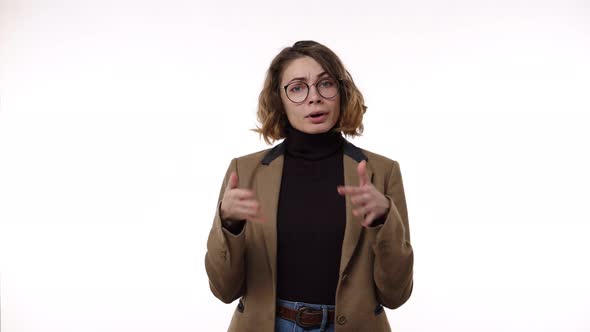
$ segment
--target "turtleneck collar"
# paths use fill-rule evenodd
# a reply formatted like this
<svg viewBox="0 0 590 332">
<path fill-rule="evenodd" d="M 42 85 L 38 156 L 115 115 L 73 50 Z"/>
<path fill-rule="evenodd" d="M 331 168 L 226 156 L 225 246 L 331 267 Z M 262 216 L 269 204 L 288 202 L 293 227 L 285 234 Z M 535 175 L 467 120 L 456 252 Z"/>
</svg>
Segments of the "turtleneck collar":
<svg viewBox="0 0 590 332">
<path fill-rule="evenodd" d="M 294 157 L 309 160 L 318 160 L 323 159 L 341 150 L 344 140 L 344 139 L 341 133 L 331 129 L 325 133 L 313 134 L 305 133 L 296 129 L 289 124 L 286 126 L 286 136 L 285 141 L 286 153 Z"/>
</svg>

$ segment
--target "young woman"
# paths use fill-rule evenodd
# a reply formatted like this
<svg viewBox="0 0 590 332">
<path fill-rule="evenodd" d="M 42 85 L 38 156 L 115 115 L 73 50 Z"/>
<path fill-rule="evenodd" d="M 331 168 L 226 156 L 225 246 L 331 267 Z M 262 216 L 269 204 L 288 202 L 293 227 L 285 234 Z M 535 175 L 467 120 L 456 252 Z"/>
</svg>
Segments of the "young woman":
<svg viewBox="0 0 590 332">
<path fill-rule="evenodd" d="M 365 109 L 362 95 L 338 57 L 325 46 L 313 41 L 300 41 L 281 51 L 272 61 L 259 99 L 258 118 L 260 125 L 256 130 L 268 144 L 281 139 L 285 139 L 273 148 L 232 159 L 220 190 L 216 215 L 208 239 L 205 264 L 213 294 L 227 304 L 239 299 L 228 331 L 391 331 L 383 307 L 396 309 L 409 299 L 413 285 L 413 250 L 411 245 L 404 189 L 398 162 L 355 146 L 343 137 L 353 137 L 363 132 L 362 120 Z"/>
</svg>

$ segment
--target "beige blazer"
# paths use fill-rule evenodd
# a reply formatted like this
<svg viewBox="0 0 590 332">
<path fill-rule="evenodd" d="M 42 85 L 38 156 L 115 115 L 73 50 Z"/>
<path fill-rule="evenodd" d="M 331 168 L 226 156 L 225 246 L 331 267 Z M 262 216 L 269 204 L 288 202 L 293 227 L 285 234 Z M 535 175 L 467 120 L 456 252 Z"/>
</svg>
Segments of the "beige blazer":
<svg viewBox="0 0 590 332">
<path fill-rule="evenodd" d="M 228 331 L 248 332 L 274 331 L 276 303 L 277 246 L 276 217 L 283 164 L 284 142 L 272 148 L 233 159 L 228 168 L 220 191 L 216 214 L 208 239 L 205 265 L 211 290 L 215 296 L 225 303 L 230 303 L 239 298 L 239 302 L 234 312 Z M 340 277 L 337 287 L 335 303 L 335 328 L 336 332 L 361 331 L 391 331 L 383 306 L 394 309 L 405 303 L 410 296 L 413 286 L 413 251 L 410 240 L 407 210 L 402 179 L 398 162 L 372 152 L 360 149 L 345 140 L 343 159 L 345 185 L 358 185 L 357 164 L 363 160 L 367 160 L 367 173 L 373 185 L 390 200 L 391 206 L 384 224 L 369 228 L 362 227 L 360 217 L 353 216 L 351 200 L 346 196 L 346 223 L 340 265 Z M 247 222 L 242 232 L 236 236 L 222 227 L 219 209 L 229 176 L 235 170 L 239 179 L 239 188 L 247 188 L 254 191 L 268 220 L 264 223 Z"/>
</svg>

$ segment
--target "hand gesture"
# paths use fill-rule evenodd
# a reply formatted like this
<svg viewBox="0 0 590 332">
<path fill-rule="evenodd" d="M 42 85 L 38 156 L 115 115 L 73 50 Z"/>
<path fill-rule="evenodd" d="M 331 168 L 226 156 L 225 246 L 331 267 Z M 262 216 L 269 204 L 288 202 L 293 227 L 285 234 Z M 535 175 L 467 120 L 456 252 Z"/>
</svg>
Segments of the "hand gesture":
<svg viewBox="0 0 590 332">
<path fill-rule="evenodd" d="M 372 224 L 374 220 L 384 215 L 389 211 L 390 205 L 390 201 L 373 186 L 366 172 L 366 161 L 364 160 L 359 163 L 357 169 L 357 173 L 359 177 L 359 186 L 338 186 L 337 189 L 339 194 L 344 195 L 350 195 L 350 201 L 356 208 L 352 210 L 353 216 L 362 216 L 363 220 L 361 223 L 364 227 L 368 227 Z"/>
<path fill-rule="evenodd" d="M 257 222 L 265 222 L 266 220 L 263 215 L 260 204 L 256 199 L 254 193 L 250 190 L 238 188 L 238 178 L 236 173 L 234 170 L 230 175 L 227 186 L 222 199 L 220 215 L 222 220 L 232 220 L 234 221 L 245 220 Z"/>
</svg>

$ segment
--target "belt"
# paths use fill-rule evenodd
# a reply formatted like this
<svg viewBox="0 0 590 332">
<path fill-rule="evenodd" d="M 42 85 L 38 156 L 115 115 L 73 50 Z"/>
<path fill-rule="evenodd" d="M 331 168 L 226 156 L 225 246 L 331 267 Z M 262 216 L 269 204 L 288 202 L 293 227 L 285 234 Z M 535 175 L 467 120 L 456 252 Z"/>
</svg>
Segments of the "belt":
<svg viewBox="0 0 590 332">
<path fill-rule="evenodd" d="M 294 322 L 300 327 L 305 328 L 320 327 L 322 322 L 323 317 L 323 313 L 322 309 L 315 309 L 308 307 L 302 307 L 297 310 L 278 305 L 277 306 L 277 316 L 284 319 Z M 327 310 L 328 315 L 327 322 L 329 324 L 334 322 L 334 310 L 332 309 Z"/>
</svg>

